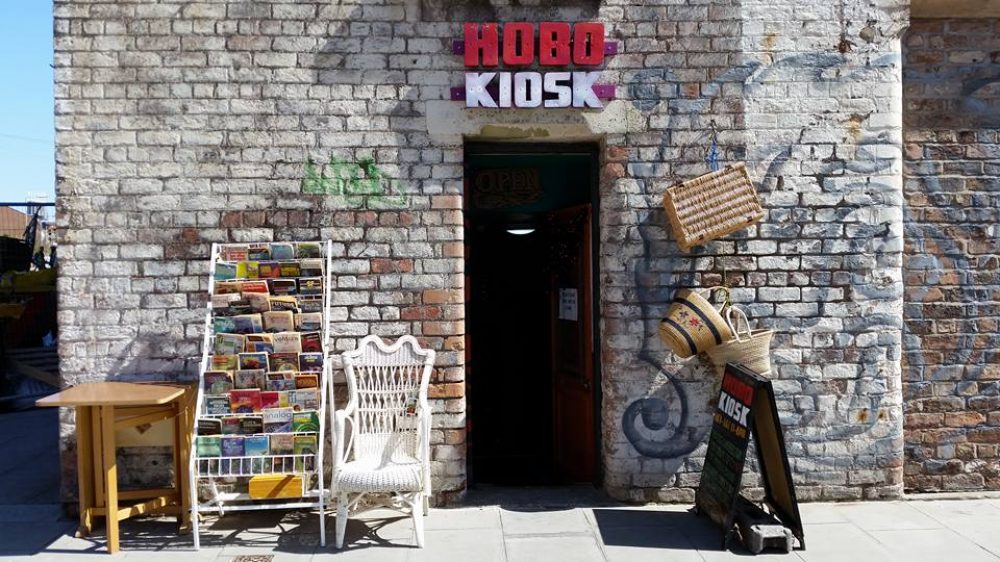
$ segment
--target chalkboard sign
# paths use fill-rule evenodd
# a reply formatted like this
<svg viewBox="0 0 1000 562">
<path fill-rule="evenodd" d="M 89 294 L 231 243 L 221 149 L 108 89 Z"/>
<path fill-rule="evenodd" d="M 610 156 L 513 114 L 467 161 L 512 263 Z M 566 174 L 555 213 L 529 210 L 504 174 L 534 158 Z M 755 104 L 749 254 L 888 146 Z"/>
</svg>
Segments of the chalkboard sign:
<svg viewBox="0 0 1000 562">
<path fill-rule="evenodd" d="M 729 363 L 726 367 L 717 403 L 699 487 L 696 494 L 696 507 L 722 527 L 724 548 L 733 530 L 749 439 L 753 435 L 765 489 L 765 500 L 772 512 L 798 538 L 800 548 L 804 548 L 804 536 L 771 381 L 740 365 Z"/>
</svg>

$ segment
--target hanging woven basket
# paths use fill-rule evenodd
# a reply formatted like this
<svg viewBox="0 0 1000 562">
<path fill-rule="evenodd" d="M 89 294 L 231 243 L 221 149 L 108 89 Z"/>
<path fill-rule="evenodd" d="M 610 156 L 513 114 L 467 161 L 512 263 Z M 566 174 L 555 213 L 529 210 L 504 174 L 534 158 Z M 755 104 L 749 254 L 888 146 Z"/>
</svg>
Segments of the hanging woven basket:
<svg viewBox="0 0 1000 562">
<path fill-rule="evenodd" d="M 694 290 L 690 289 L 680 289 L 675 294 L 665 318 L 661 321 L 659 329 L 661 338 L 667 347 L 678 356 L 686 358 L 707 350 L 731 338 L 732 332 L 720 313 L 711 302 Z M 716 287 L 709 291 L 722 290 L 727 294 L 724 302 L 728 302 L 728 288 Z"/>
<path fill-rule="evenodd" d="M 743 229 L 762 220 L 763 211 L 744 163 L 738 163 L 717 171 L 668 187 L 664 195 L 663 204 L 675 238 L 682 251 L 688 251 L 694 246 L 703 244 L 735 231 Z"/>
<path fill-rule="evenodd" d="M 745 312 L 736 306 L 729 306 L 725 311 L 726 322 L 733 335 L 731 339 L 706 351 L 720 378 L 724 374 L 726 363 L 732 363 L 740 364 L 745 367 L 762 375 L 770 375 L 770 347 L 774 332 L 770 330 L 751 330 Z M 732 320 L 734 315 L 738 317 L 736 321 Z"/>
</svg>

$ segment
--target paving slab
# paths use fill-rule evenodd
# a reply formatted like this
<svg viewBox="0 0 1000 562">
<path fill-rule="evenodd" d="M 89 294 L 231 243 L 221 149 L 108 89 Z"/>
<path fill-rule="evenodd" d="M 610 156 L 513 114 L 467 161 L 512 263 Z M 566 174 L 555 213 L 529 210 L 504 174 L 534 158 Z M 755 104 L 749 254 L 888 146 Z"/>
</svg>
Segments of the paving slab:
<svg viewBox="0 0 1000 562">
<path fill-rule="evenodd" d="M 905 501 L 879 502 L 832 504 L 831 508 L 833 512 L 838 514 L 866 530 L 896 530 L 937 529 L 943 527 L 940 522 L 930 517 Z"/>
<path fill-rule="evenodd" d="M 508 508 L 500 509 L 500 514 L 503 531 L 506 536 L 517 535 L 548 535 L 571 534 L 592 534 L 593 530 L 582 509 L 575 508 L 565 509 L 515 511 Z"/>
<path fill-rule="evenodd" d="M 560 560 L 579 562 L 604 562 L 605 558 L 595 539 L 588 536 L 520 536 L 506 538 L 505 543 L 508 560 L 512 562 L 550 562 Z"/>
<path fill-rule="evenodd" d="M 873 537 L 851 522 L 837 523 L 806 524 L 804 531 L 807 549 L 795 551 L 799 558 L 807 562 L 839 562 L 869 560 L 891 560 L 889 551 Z"/>
<path fill-rule="evenodd" d="M 498 527 L 494 529 L 480 529 L 425 531 L 425 547 L 408 549 L 406 560 L 410 562 L 504 562 L 509 559 L 505 556 L 504 538 Z"/>
<path fill-rule="evenodd" d="M 999 557 L 950 529 L 922 529 L 918 530 L 894 530 L 870 531 L 871 535 L 889 552 L 891 560 L 905 560 L 909 562 L 941 562 L 942 560 L 968 562 L 998 562 Z"/>
</svg>

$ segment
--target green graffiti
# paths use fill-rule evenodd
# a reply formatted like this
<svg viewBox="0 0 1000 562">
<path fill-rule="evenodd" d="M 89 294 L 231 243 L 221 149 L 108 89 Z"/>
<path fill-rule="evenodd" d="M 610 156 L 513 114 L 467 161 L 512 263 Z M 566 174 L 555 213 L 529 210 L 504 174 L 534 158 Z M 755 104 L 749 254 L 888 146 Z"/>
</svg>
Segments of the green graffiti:
<svg viewBox="0 0 1000 562">
<path fill-rule="evenodd" d="M 331 156 L 326 166 L 318 165 L 310 156 L 305 163 L 305 173 L 302 183 L 302 192 L 309 194 L 321 194 L 335 196 L 343 196 L 348 205 L 355 206 L 375 205 L 381 207 L 405 207 L 408 199 L 403 195 L 392 195 L 392 191 L 398 191 L 398 182 L 391 178 L 386 177 L 371 158 L 362 158 L 356 164 Z"/>
</svg>

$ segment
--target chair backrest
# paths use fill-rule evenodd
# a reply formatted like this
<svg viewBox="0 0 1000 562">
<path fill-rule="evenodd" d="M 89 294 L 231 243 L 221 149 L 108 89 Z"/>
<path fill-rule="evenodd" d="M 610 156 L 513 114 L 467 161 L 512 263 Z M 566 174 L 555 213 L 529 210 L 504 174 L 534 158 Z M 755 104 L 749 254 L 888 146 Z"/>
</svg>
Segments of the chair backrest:
<svg viewBox="0 0 1000 562">
<path fill-rule="evenodd" d="M 426 406 L 427 391 L 435 354 L 433 350 L 422 349 L 414 337 L 405 335 L 391 345 L 386 345 L 379 336 L 367 336 L 359 344 L 357 349 L 343 353 L 343 362 L 349 390 L 349 401 L 354 404 L 353 453 L 354 459 L 372 461 L 381 464 L 415 458 L 418 454 L 418 412 Z"/>
</svg>

